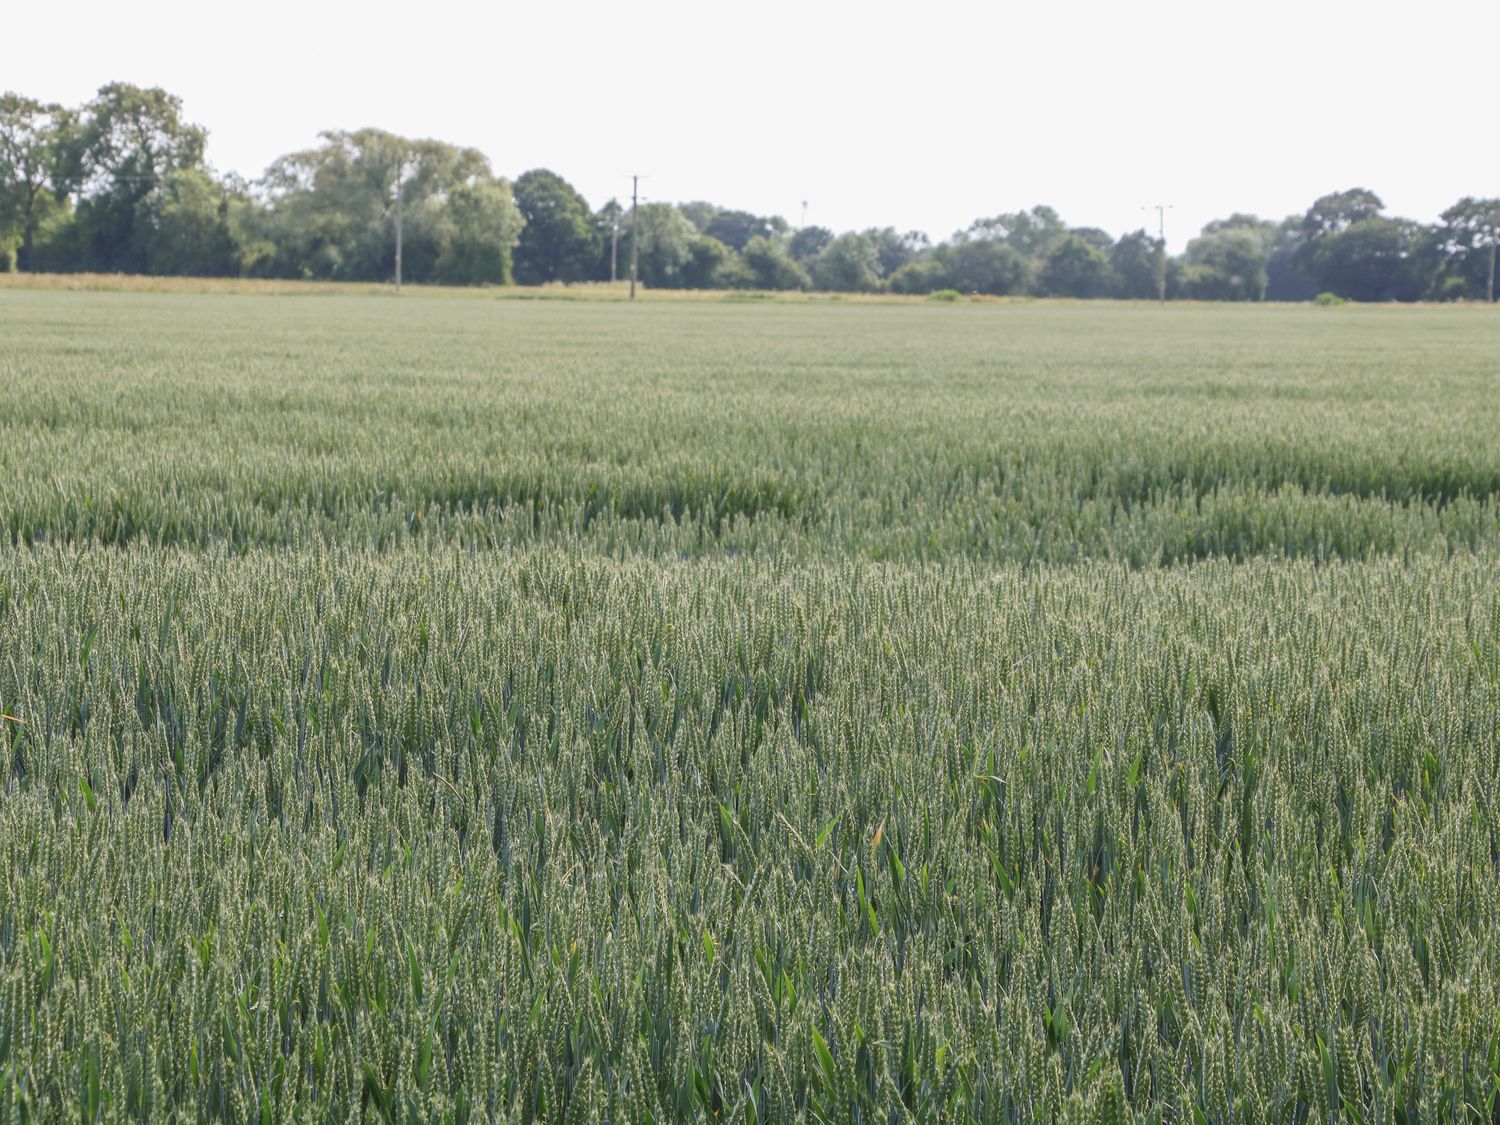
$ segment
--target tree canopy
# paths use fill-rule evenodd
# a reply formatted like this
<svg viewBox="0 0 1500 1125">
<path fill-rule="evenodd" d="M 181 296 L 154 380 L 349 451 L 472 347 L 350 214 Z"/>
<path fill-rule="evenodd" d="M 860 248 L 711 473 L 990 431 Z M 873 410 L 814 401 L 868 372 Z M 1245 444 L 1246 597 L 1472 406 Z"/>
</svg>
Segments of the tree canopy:
<svg viewBox="0 0 1500 1125">
<path fill-rule="evenodd" d="M 71 135 L 70 122 L 61 107 L 12 93 L 0 94 L 0 246 L 11 240 L 21 244 L 17 263 L 22 270 L 32 269 L 36 232 L 56 208 L 51 189 L 63 181 L 58 172 L 64 140 Z"/>
<path fill-rule="evenodd" d="M 522 174 L 515 182 L 514 193 L 523 221 L 515 256 L 515 279 L 522 284 L 540 284 L 553 281 L 571 282 L 588 279 L 597 263 L 602 243 L 601 233 L 594 223 L 586 201 L 565 179 L 550 170 L 536 169 Z"/>
<path fill-rule="evenodd" d="M 164 90 L 116 82 L 104 86 L 84 105 L 68 108 L 13 93 L 0 94 L 0 269 L 373 280 L 394 274 L 398 196 L 405 280 L 462 285 L 597 282 L 627 276 L 633 240 L 642 284 L 653 287 L 797 289 L 924 294 L 946 289 L 970 294 L 1154 300 L 1162 286 L 1169 298 L 1240 301 L 1310 299 L 1322 290 L 1363 301 L 1494 300 L 1500 237 L 1500 199 L 1464 196 L 1429 226 L 1387 213 L 1380 195 L 1362 186 L 1329 192 L 1300 213 L 1277 220 L 1239 213 L 1211 222 L 1175 257 L 1143 229 L 1115 237 L 1096 227 L 1070 225 L 1048 205 L 994 213 L 934 244 L 925 233 L 888 226 L 840 232 L 704 201 L 648 202 L 633 214 L 613 198 L 596 210 L 561 174 L 536 168 L 508 181 L 478 149 L 370 129 L 325 131 L 314 147 L 282 156 L 253 181 L 217 173 L 204 162 L 206 131 L 186 119 L 181 100 Z"/>
</svg>

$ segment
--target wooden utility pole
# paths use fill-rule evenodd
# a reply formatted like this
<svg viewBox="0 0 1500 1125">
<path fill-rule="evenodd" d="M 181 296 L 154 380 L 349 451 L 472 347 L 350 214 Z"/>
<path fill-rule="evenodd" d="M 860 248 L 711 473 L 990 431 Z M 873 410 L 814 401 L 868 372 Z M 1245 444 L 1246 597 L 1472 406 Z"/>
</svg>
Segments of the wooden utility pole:
<svg viewBox="0 0 1500 1125">
<path fill-rule="evenodd" d="M 1142 210 L 1154 210 L 1158 213 L 1159 227 L 1158 272 L 1158 295 L 1159 301 L 1164 307 L 1166 300 L 1166 248 L 1164 215 L 1166 210 L 1171 209 L 1172 205 L 1158 205 L 1143 206 Z"/>
<path fill-rule="evenodd" d="M 630 278 L 630 299 L 635 300 L 638 274 L 638 234 L 637 223 L 638 201 L 638 175 L 632 175 L 631 245 Z"/>
</svg>

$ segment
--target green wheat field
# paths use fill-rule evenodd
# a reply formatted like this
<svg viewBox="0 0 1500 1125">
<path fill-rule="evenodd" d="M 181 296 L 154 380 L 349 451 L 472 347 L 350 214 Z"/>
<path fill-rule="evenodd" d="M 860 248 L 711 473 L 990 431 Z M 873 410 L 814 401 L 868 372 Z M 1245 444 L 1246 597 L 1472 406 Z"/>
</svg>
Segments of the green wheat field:
<svg viewBox="0 0 1500 1125">
<path fill-rule="evenodd" d="M 12 1121 L 1309 1121 L 1500 1121 L 1500 317 L 1483 308 L 1129 306 L 1016 303 L 526 300 L 4 290 L 0 301 L 0 1119 Z"/>
</svg>

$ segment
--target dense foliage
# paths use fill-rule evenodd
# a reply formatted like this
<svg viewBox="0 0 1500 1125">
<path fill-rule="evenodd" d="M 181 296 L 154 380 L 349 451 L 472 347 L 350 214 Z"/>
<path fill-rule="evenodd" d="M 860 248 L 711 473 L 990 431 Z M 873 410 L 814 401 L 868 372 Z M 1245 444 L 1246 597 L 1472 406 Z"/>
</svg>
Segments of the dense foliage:
<svg viewBox="0 0 1500 1125">
<path fill-rule="evenodd" d="M 1329 194 L 1279 223 L 1241 214 L 1210 223 L 1180 258 L 1168 258 L 1159 241 L 1138 230 L 1117 239 L 1096 228 L 1070 227 L 1048 206 L 983 218 L 935 246 L 921 232 L 792 230 L 784 220 L 704 203 L 649 203 L 633 215 L 612 198 L 595 212 L 568 181 L 548 169 L 530 170 L 511 182 L 495 175 L 480 152 L 430 140 L 410 140 L 373 129 L 325 133 L 318 148 L 282 157 L 255 183 L 216 177 L 202 164 L 205 131 L 183 120 L 181 102 L 164 91 L 114 83 L 83 108 L 68 109 L 13 94 L 0 95 L 0 268 L 371 281 L 391 278 L 395 266 L 397 197 L 404 201 L 404 279 L 462 285 L 599 281 L 626 277 L 633 242 L 641 281 L 652 288 L 928 292 L 944 290 L 995 295 L 1305 301 L 1321 291 L 1360 301 L 1494 300 L 1500 199 L 1463 198 L 1430 227 L 1386 215 L 1380 198 L 1363 188 Z"/>
<path fill-rule="evenodd" d="M 0 357 L 0 736 L 0 1119 L 485 1120 L 1492 1120 L 1500 1104 L 1500 406 L 1492 387 L 1500 326 L 1482 310 L 1151 308 L 1046 305 L 654 304 L 0 293 L 9 348 Z"/>
</svg>

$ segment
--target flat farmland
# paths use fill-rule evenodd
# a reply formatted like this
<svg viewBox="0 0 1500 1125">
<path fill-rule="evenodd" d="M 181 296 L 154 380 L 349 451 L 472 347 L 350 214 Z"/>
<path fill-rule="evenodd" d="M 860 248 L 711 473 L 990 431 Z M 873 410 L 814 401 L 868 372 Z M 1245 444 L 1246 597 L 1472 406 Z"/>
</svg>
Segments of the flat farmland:
<svg viewBox="0 0 1500 1125">
<path fill-rule="evenodd" d="M 14 1119 L 445 1120 L 1494 1120 L 1500 1099 L 1500 320 L 1481 307 L 1313 307 L 799 300 L 599 301 L 44 291 L 0 288 L 0 1089 L 0 1117 Z"/>
</svg>

